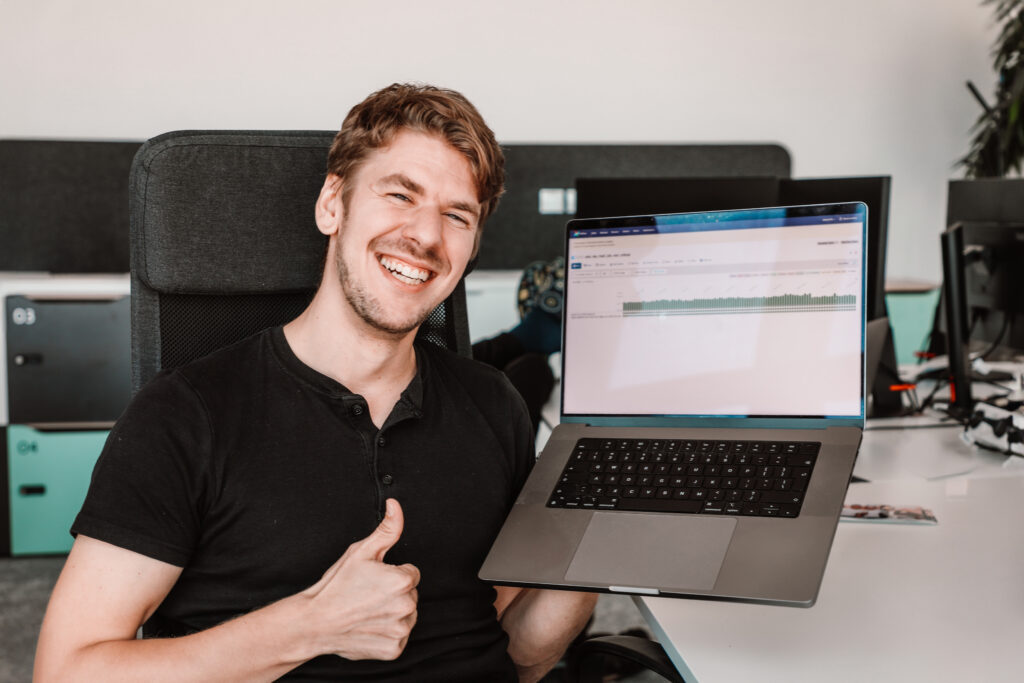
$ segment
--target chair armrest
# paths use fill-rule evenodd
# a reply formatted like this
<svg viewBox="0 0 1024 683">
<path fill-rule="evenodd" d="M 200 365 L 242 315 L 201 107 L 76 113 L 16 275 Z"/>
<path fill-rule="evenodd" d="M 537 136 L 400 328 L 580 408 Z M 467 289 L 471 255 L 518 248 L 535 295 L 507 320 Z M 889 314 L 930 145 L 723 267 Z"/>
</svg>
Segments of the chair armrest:
<svg viewBox="0 0 1024 683">
<path fill-rule="evenodd" d="M 642 637 L 623 635 L 611 635 L 587 639 L 572 650 L 567 664 L 570 680 L 586 683 L 599 683 L 603 680 L 605 656 L 611 656 L 626 659 L 660 675 L 672 683 L 686 683 L 682 677 L 671 662 L 660 644 Z"/>
</svg>

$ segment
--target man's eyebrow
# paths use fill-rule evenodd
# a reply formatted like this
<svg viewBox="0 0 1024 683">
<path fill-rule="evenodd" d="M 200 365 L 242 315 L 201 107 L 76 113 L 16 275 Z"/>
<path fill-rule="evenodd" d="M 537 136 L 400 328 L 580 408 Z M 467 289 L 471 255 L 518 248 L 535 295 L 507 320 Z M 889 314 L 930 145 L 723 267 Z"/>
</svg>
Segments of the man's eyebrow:
<svg viewBox="0 0 1024 683">
<path fill-rule="evenodd" d="M 455 209 L 464 211 L 470 214 L 475 218 L 479 218 L 480 213 L 479 208 L 473 206 L 469 204 L 462 202 L 454 202 L 450 205 Z"/>
<path fill-rule="evenodd" d="M 425 191 L 421 185 L 402 173 L 394 173 L 382 178 L 380 182 L 386 184 L 397 184 L 414 193 L 422 195 Z"/>
</svg>

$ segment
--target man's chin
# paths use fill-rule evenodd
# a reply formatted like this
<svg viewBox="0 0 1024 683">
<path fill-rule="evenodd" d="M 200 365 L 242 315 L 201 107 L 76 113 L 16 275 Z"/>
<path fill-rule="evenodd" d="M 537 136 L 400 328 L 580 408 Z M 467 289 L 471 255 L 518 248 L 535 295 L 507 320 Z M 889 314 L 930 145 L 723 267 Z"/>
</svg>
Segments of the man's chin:
<svg viewBox="0 0 1024 683">
<path fill-rule="evenodd" d="M 376 331 L 397 338 L 404 337 L 409 334 L 416 331 L 429 317 L 433 309 L 416 318 L 412 318 L 404 320 L 389 320 L 370 313 L 360 312 L 360 318 L 370 327 Z"/>
</svg>

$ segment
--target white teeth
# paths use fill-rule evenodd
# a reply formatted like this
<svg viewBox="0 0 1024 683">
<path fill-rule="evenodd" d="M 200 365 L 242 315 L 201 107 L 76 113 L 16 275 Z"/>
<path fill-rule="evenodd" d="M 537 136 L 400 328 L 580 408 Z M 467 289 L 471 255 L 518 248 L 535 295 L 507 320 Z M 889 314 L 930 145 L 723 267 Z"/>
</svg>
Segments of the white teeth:
<svg viewBox="0 0 1024 683">
<path fill-rule="evenodd" d="M 403 263 L 394 261 L 385 256 L 381 256 L 380 262 L 384 267 L 396 275 L 405 276 L 399 279 L 412 281 L 410 283 L 418 283 L 425 282 L 429 277 L 428 271 L 413 267 Z"/>
</svg>

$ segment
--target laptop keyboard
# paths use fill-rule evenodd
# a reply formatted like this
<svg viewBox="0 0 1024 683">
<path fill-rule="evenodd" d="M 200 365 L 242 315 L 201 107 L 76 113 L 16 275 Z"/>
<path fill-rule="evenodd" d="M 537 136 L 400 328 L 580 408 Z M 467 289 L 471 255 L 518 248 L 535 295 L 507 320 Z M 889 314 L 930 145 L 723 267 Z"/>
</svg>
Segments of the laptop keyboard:
<svg viewBox="0 0 1024 683">
<path fill-rule="evenodd" d="M 614 439 L 583 438 L 578 441 L 548 502 L 548 507 L 786 517 L 798 517 L 821 443 L 816 442 Z"/>
</svg>

